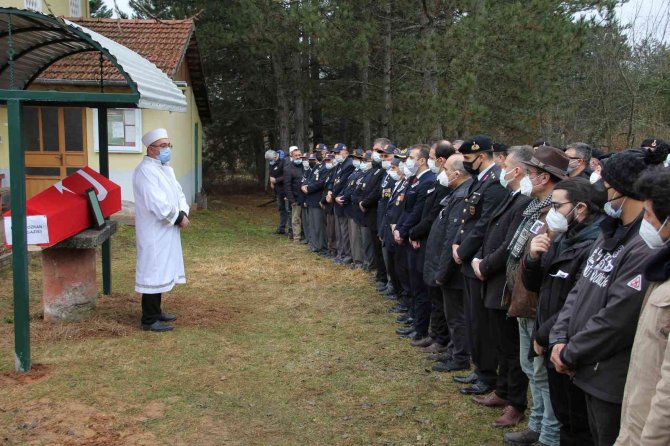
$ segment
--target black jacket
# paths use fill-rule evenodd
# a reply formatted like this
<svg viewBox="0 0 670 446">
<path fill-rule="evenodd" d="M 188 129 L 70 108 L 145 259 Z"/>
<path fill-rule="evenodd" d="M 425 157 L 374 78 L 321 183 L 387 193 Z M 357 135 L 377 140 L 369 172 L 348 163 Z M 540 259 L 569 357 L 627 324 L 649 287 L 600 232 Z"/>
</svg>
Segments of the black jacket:
<svg viewBox="0 0 670 446">
<path fill-rule="evenodd" d="M 334 174 L 332 174 L 332 182 L 330 185 L 330 189 L 333 199 L 342 194 L 342 192 L 347 185 L 348 181 L 348 178 L 355 169 L 353 165 L 353 159 L 349 155 L 342 163 L 337 165 L 333 170 L 335 170 Z M 345 216 L 343 207 L 334 203 L 334 212 L 339 219 Z"/>
<path fill-rule="evenodd" d="M 549 334 L 570 291 L 581 276 L 585 264 L 595 241 L 600 233 L 600 218 L 590 224 L 577 229 L 573 234 L 559 236 L 553 242 L 549 251 L 535 261 L 527 255 L 523 258 L 521 263 L 523 284 L 527 289 L 538 293 L 538 304 L 536 316 L 534 339 L 546 349 L 549 345 Z"/>
<path fill-rule="evenodd" d="M 381 233 L 383 245 L 387 248 L 389 252 L 395 252 L 396 247 L 391 229 L 391 225 L 397 224 L 397 222 L 402 214 L 406 189 L 408 185 L 408 179 L 400 179 L 395 185 L 388 203 L 386 211 L 381 224 Z"/>
<path fill-rule="evenodd" d="M 378 206 L 381 196 L 381 186 L 382 180 L 386 175 L 386 171 L 382 168 L 380 163 L 373 163 L 371 170 L 367 172 L 362 184 L 360 192 L 360 204 L 365 209 L 364 216 L 365 226 L 370 227 L 374 237 L 378 231 L 376 230 L 378 219 L 377 214 Z"/>
<path fill-rule="evenodd" d="M 433 223 L 443 207 L 440 203 L 451 190 L 447 187 L 441 185 L 436 180 L 433 186 L 427 192 L 427 196 L 419 223 L 412 228 L 409 233 L 410 240 L 419 241 L 420 245 L 417 254 L 417 270 L 422 273 L 425 259 L 427 240 Z"/>
<path fill-rule="evenodd" d="M 642 219 L 641 215 L 627 227 L 621 226 L 619 220 L 606 218 L 601 225 L 602 233 L 596 241 L 584 268 L 582 276 L 569 294 L 550 333 L 550 344 L 566 343 L 560 355 L 563 362 L 576 372 L 573 382 L 585 392 L 599 399 L 616 404 L 621 404 L 636 327 L 643 299 L 649 282 L 642 276 L 643 269 L 654 253 L 639 236 L 639 228 Z"/>
<path fill-rule="evenodd" d="M 284 167 L 288 159 L 277 159 L 274 165 L 269 165 L 269 176 L 275 178 L 275 190 L 278 195 L 282 197 L 285 196 L 283 175 L 284 171 Z"/>
<path fill-rule="evenodd" d="M 514 229 L 517 228 L 523 218 L 523 212 L 532 199 L 523 195 L 519 192 L 513 194 L 509 192 L 498 208 L 493 213 L 486 229 L 481 248 L 476 257 L 482 259 L 480 270 L 486 279 L 483 283 L 484 304 L 486 308 L 500 310 L 506 309 L 507 305 L 503 305 L 503 292 L 506 282 L 506 266 L 508 255 L 508 247 L 515 233 Z"/>
<path fill-rule="evenodd" d="M 382 221 L 384 218 L 389 202 L 391 195 L 395 185 L 395 181 L 386 172 L 382 177 L 379 187 L 380 189 L 380 197 L 377 208 L 377 237 L 383 237 Z"/>
<path fill-rule="evenodd" d="M 412 228 L 420 222 L 426 200 L 428 195 L 428 191 L 432 188 L 436 178 L 435 174 L 428 169 L 418 176 L 414 176 L 408 179 L 408 184 L 405 192 L 403 213 L 400 217 L 396 228 L 403 239 L 407 239 Z"/>
<path fill-rule="evenodd" d="M 452 245 L 459 232 L 464 201 L 471 186 L 473 179 L 469 179 L 460 185 L 449 195 L 442 200 L 444 207 L 440 212 L 434 223 L 441 226 L 435 228 L 435 232 L 431 229 L 427 243 L 427 250 L 424 263 L 424 282 L 430 286 L 438 286 L 436 282 L 440 282 L 444 288 L 463 289 L 463 280 L 458 266 L 454 261 L 452 255 Z"/>
<path fill-rule="evenodd" d="M 500 169 L 494 164 L 479 181 L 475 177 L 462 211 L 461 229 L 454 243 L 459 244 L 458 255 L 463 260 L 461 272 L 468 277 L 475 278 L 470 262 L 481 248 L 486 228 L 495 210 L 509 192 L 500 184 L 499 177 Z"/>
<path fill-rule="evenodd" d="M 320 207 L 320 203 L 323 197 L 323 191 L 326 184 L 328 170 L 326 169 L 324 164 L 315 165 L 311 170 L 306 182 L 307 189 L 307 193 L 305 197 L 305 204 L 309 207 Z"/>
<path fill-rule="evenodd" d="M 303 169 L 302 165 L 296 165 L 290 160 L 284 165 L 284 174 L 283 178 L 284 188 L 284 192 L 290 205 L 296 203 L 302 205 L 302 199 L 303 195 L 301 190 L 301 186 L 303 175 Z"/>
</svg>

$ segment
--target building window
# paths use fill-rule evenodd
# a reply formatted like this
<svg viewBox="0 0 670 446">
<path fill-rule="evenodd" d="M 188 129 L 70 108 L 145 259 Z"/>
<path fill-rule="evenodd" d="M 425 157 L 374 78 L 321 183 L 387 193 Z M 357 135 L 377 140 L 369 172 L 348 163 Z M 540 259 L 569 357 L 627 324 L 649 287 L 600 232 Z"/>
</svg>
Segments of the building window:
<svg viewBox="0 0 670 446">
<path fill-rule="evenodd" d="M 41 7 L 42 0 L 25 0 L 25 8 L 28 9 L 36 11 L 41 12 L 42 8 Z"/>
<path fill-rule="evenodd" d="M 137 109 L 108 109 L 107 113 L 108 117 L 107 128 L 108 142 L 109 152 L 124 153 L 142 153 L 141 136 L 141 110 Z M 94 143 L 95 151 L 99 153 L 98 128 L 98 123 L 97 110 L 93 109 L 94 135 Z"/>
<path fill-rule="evenodd" d="M 72 17 L 80 17 L 82 16 L 81 9 L 81 0 L 69 0 L 69 15 Z"/>
</svg>

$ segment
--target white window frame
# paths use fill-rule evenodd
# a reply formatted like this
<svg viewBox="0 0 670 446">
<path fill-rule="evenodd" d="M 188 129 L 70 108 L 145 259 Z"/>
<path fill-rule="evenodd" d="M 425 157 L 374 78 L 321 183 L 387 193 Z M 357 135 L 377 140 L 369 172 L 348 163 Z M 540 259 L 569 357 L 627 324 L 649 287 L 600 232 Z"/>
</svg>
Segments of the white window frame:
<svg viewBox="0 0 670 446">
<path fill-rule="evenodd" d="M 69 0 L 69 15 L 72 17 L 82 17 L 82 7 L 81 0 Z"/>
<path fill-rule="evenodd" d="M 122 110 L 131 110 L 135 112 L 135 126 L 136 130 L 135 137 L 135 146 L 119 146 L 109 145 L 108 149 L 109 153 L 131 153 L 135 154 L 139 153 L 143 153 L 143 149 L 141 140 L 142 132 L 142 109 L 119 109 Z M 94 148 L 94 152 L 99 152 L 98 121 L 98 114 L 97 109 L 93 109 L 93 126 Z"/>
<path fill-rule="evenodd" d="M 42 12 L 42 0 L 24 0 L 25 9 L 33 10 L 38 12 Z"/>
</svg>

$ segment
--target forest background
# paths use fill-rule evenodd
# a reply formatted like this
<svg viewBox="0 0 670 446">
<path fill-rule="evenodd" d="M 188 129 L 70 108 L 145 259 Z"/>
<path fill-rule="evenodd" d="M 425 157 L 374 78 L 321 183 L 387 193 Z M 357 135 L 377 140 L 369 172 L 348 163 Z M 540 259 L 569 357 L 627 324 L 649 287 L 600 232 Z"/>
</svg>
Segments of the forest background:
<svg viewBox="0 0 670 446">
<path fill-rule="evenodd" d="M 608 151 L 635 146 L 645 137 L 668 137 L 670 125 L 670 49 L 666 43 L 667 7 L 660 7 L 645 29 L 631 32 L 631 24 L 624 25 L 616 13 L 623 0 L 155 0 L 129 0 L 130 12 L 121 11 L 115 1 L 90 0 L 93 16 L 169 19 L 195 18 L 198 42 L 206 74 L 213 120 L 205 126 L 204 175 L 210 185 L 245 176 L 263 183 L 266 166 L 263 155 L 268 148 L 287 148 L 293 144 L 307 151 L 320 141 L 330 145 L 343 141 L 347 146 L 369 148 L 374 137 L 389 137 L 398 147 L 439 138 L 456 139 L 483 132 L 508 145 L 545 140 L 559 147 L 579 140 Z"/>
</svg>

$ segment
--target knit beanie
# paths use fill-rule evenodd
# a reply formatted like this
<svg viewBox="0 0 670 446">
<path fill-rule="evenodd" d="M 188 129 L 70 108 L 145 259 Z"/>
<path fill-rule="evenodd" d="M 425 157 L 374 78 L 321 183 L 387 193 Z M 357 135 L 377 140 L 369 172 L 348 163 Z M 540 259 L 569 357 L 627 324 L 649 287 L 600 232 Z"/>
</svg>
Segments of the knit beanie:
<svg viewBox="0 0 670 446">
<path fill-rule="evenodd" d="M 636 181 L 644 171 L 650 167 L 662 164 L 666 158 L 668 153 L 667 149 L 662 146 L 653 151 L 645 148 L 627 149 L 621 152 L 616 153 L 609 157 L 602 170 L 601 175 L 606 182 L 617 191 L 626 196 L 636 200 L 642 200 L 641 195 L 637 193 L 634 186 Z"/>
</svg>

